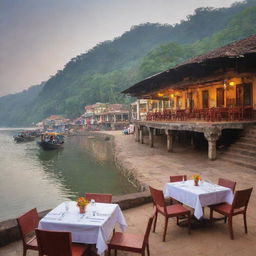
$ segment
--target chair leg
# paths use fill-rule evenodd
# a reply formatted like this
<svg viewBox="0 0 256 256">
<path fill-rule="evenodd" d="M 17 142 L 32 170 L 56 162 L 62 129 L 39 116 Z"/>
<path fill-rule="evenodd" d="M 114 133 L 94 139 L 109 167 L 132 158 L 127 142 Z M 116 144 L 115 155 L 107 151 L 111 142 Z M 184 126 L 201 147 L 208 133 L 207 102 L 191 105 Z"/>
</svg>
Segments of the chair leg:
<svg viewBox="0 0 256 256">
<path fill-rule="evenodd" d="M 188 234 L 190 234 L 191 228 L 191 215 L 192 214 L 188 213 Z"/>
<path fill-rule="evenodd" d="M 228 222 L 227 221 L 227 217 L 224 217 L 224 223 Z"/>
<path fill-rule="evenodd" d="M 108 256 L 112 255 L 111 254 L 111 250 L 112 249 L 108 248 Z"/>
<path fill-rule="evenodd" d="M 212 225 L 213 221 L 213 210 L 214 209 L 210 208 L 210 222 Z"/>
<path fill-rule="evenodd" d="M 117 256 L 117 249 L 115 249 L 115 256 Z"/>
<path fill-rule="evenodd" d="M 163 238 L 163 242 L 165 242 L 166 235 L 168 222 L 168 219 L 169 218 L 165 217 L 165 224 Z"/>
<path fill-rule="evenodd" d="M 234 237 L 233 233 L 232 220 L 232 216 L 228 217 L 229 230 L 230 234 L 230 237 L 233 241 Z"/>
<path fill-rule="evenodd" d="M 244 223 L 245 233 L 247 233 L 248 232 L 247 227 L 246 213 L 245 211 L 243 215 Z"/>
<path fill-rule="evenodd" d="M 155 232 L 156 225 L 158 213 L 156 210 L 154 223 L 153 232 Z"/>
<path fill-rule="evenodd" d="M 26 256 L 26 254 L 27 248 L 26 250 L 25 246 L 23 246 L 23 256 Z"/>
<path fill-rule="evenodd" d="M 147 244 L 146 248 L 147 246 L 147 252 L 148 256 L 150 256 L 149 244 Z"/>
</svg>

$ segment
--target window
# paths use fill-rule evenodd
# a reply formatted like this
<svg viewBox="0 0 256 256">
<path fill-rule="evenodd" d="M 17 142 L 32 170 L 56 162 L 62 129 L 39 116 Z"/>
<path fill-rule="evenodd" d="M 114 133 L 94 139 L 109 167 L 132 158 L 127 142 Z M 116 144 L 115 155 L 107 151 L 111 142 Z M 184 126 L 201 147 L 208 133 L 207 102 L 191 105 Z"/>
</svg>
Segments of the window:
<svg viewBox="0 0 256 256">
<path fill-rule="evenodd" d="M 202 90 L 202 100 L 203 108 L 208 108 L 209 106 L 209 95 L 208 90 L 204 90 L 203 92 Z"/>
</svg>

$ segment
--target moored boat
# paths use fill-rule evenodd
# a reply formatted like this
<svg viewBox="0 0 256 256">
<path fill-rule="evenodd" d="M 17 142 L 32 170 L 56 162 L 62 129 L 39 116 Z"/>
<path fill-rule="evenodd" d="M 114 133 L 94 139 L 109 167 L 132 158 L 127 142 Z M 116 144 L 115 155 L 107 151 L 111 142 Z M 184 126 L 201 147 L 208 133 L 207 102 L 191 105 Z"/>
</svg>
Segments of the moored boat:
<svg viewBox="0 0 256 256">
<path fill-rule="evenodd" d="M 45 150 L 51 150 L 63 148 L 64 144 L 64 136 L 58 133 L 56 133 L 50 132 L 52 133 L 47 133 L 41 134 L 41 141 L 37 142 L 39 146 L 43 148 Z"/>
<path fill-rule="evenodd" d="M 35 140 L 35 139 L 37 136 L 29 131 L 24 131 L 17 134 L 18 135 L 13 136 L 15 142 L 19 143 L 23 142 L 27 142 Z"/>
</svg>

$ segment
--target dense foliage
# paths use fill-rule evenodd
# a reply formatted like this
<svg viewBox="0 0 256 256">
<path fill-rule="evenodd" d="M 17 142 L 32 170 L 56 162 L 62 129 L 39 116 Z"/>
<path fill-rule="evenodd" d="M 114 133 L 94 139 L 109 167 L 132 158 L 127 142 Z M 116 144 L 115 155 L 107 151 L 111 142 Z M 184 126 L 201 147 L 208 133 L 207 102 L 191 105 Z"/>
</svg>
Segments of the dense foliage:
<svg viewBox="0 0 256 256">
<path fill-rule="evenodd" d="M 178 24 L 173 25 L 145 24 L 133 27 L 127 32 L 112 41 L 106 41 L 99 44 L 89 51 L 70 60 L 63 69 L 47 81 L 42 89 L 36 91 L 32 88 L 20 94 L 7 96 L 0 98 L 0 125 L 23 125 L 38 121 L 52 114 L 61 114 L 71 118 L 79 116 L 83 111 L 83 106 L 99 102 L 120 103 L 129 102 L 129 99 L 120 92 L 146 77 L 174 66 L 193 56 L 203 53 L 215 48 L 250 35 L 256 33 L 256 0 L 249 0 L 242 3 L 237 3 L 228 8 L 215 9 L 211 8 L 198 8 L 194 14 L 189 16 Z M 29 91 L 34 95 L 27 100 L 26 95 Z M 7 110 L 12 114 L 6 114 Z"/>
</svg>

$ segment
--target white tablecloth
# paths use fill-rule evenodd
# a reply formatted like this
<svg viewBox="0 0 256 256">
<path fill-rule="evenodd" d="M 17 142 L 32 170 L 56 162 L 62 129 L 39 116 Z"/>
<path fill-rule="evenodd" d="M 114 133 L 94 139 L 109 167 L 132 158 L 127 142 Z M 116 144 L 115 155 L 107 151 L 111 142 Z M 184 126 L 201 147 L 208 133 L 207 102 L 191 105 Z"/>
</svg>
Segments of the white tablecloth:
<svg viewBox="0 0 256 256">
<path fill-rule="evenodd" d="M 199 182 L 200 186 L 194 186 L 194 180 L 189 180 L 184 182 L 177 182 L 167 183 L 164 188 L 164 193 L 165 197 L 171 197 L 195 209 L 194 216 L 199 220 L 203 215 L 203 211 L 202 207 L 209 205 L 217 204 L 223 202 L 232 203 L 233 199 L 233 192 L 228 188 L 214 184 L 209 183 L 204 181 L 203 184 Z"/>
<path fill-rule="evenodd" d="M 68 231 L 72 233 L 72 242 L 91 244 L 96 244 L 97 251 L 100 256 L 103 252 L 107 249 L 107 242 L 117 222 L 123 232 L 127 225 L 119 205 L 115 204 L 96 203 L 96 216 L 93 216 L 92 210 L 90 205 L 88 205 L 85 214 L 80 214 L 79 209 L 76 205 L 76 202 L 68 202 L 69 206 L 68 212 L 65 209 L 65 203 L 63 203 L 58 206 L 46 215 L 39 223 L 39 228 L 41 229 L 63 231 Z"/>
</svg>

